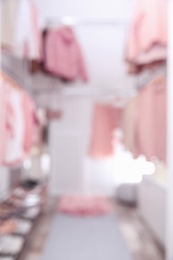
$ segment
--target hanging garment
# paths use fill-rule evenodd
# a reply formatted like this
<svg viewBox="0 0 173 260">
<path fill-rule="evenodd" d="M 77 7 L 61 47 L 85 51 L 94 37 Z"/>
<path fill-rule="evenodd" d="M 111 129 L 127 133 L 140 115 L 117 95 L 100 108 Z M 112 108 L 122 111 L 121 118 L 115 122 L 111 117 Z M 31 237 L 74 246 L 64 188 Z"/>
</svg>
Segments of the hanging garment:
<svg viewBox="0 0 173 260">
<path fill-rule="evenodd" d="M 36 10 L 36 8 L 33 1 L 23 0 L 20 1 L 19 12 L 16 27 L 16 34 L 15 49 L 15 53 L 20 57 L 26 57 L 30 59 L 36 59 L 40 58 L 40 43 L 39 41 L 40 37 L 40 33 L 38 25 L 38 20 Z"/>
<path fill-rule="evenodd" d="M 136 157 L 137 151 L 136 152 L 135 140 L 136 136 L 135 135 L 136 126 L 137 108 L 137 102 L 138 96 L 135 96 L 129 101 L 124 109 L 122 119 L 122 128 L 124 136 L 123 141 L 123 142 L 126 148 L 130 150 L 133 154 L 135 158 Z"/>
<path fill-rule="evenodd" d="M 70 27 L 62 27 L 62 28 L 54 30 L 48 31 L 45 37 L 45 67 L 47 71 L 62 78 L 66 80 L 73 81 L 80 77 L 84 80 L 82 81 L 88 81 L 88 76 L 86 67 L 79 43 L 78 43 L 73 31 Z"/>
<path fill-rule="evenodd" d="M 1 31 L 1 47 L 19 58 L 37 59 L 41 59 L 41 31 L 38 12 L 35 3 L 31 0 L 15 0 L 17 1 L 10 0 L 5 1 L 1 1 L 1 14 L 2 12 L 1 21 L 2 26 Z"/>
<path fill-rule="evenodd" d="M 153 176 L 153 178 L 157 181 L 158 181 L 163 184 L 165 183 L 166 186 L 168 183 L 168 171 L 167 166 L 164 162 L 160 161 L 156 161 L 155 163 L 154 161 L 155 168 L 155 172 Z"/>
<path fill-rule="evenodd" d="M 7 85 L 3 78 L 3 77 L 0 72 L 0 163 L 1 165 L 4 160 L 6 152 L 7 140 L 7 120 L 8 114 L 10 111 L 10 109 L 8 101 L 8 92 L 9 90 Z"/>
<path fill-rule="evenodd" d="M 3 73 L 1 71 L 0 76 L 0 107 L 1 105 L 0 114 L 0 164 L 5 165 L 12 166 L 22 162 L 27 155 L 29 154 L 31 149 L 35 143 L 34 139 L 36 134 L 36 130 L 38 126 L 38 122 L 35 121 L 35 114 L 36 110 L 34 102 L 31 98 L 25 91 L 20 88 L 11 80 Z"/>
<path fill-rule="evenodd" d="M 151 64 L 154 62 L 160 62 L 166 60 L 167 54 L 167 48 L 164 47 L 166 46 L 161 46 L 158 44 L 153 44 L 150 48 L 150 49 L 144 52 L 139 53 L 139 54 L 136 58 L 136 59 L 135 63 L 140 66 L 144 65 Z"/>
<path fill-rule="evenodd" d="M 36 115 L 36 108 L 34 103 L 30 96 L 25 92 L 23 96 L 22 102 L 23 106 L 24 117 L 25 119 L 25 123 L 24 128 L 25 126 L 24 134 L 25 132 L 24 141 L 24 150 L 26 154 L 28 154 L 35 143 L 36 142 L 35 137 L 36 137 L 37 127 L 39 127 Z M 35 120 L 36 118 L 36 122 Z"/>
<path fill-rule="evenodd" d="M 140 73 L 144 73 L 142 72 L 146 71 L 144 72 L 157 69 L 160 67 L 166 66 L 166 61 L 165 59 L 163 60 L 152 61 L 151 63 L 143 64 L 133 64 L 131 63 L 128 68 L 128 73 L 131 74 L 136 74 L 140 75 Z"/>
<path fill-rule="evenodd" d="M 120 108 L 116 108 L 110 105 L 97 103 L 94 108 L 91 139 L 89 151 L 89 156 L 90 156 L 94 158 L 105 158 L 113 155 L 114 153 L 113 136 L 115 128 L 117 128 L 120 124 L 121 113 L 121 109 Z"/>
<path fill-rule="evenodd" d="M 167 145 L 166 147 L 167 141 L 167 91 L 166 84 L 161 84 L 157 86 L 155 86 L 155 102 L 156 106 L 155 110 L 156 126 L 155 125 L 156 131 L 156 154 L 158 158 L 164 162 L 168 161 L 167 160 Z"/>
<path fill-rule="evenodd" d="M 152 160 L 153 156 L 165 161 L 166 159 L 166 85 L 162 82 L 163 83 L 154 82 L 149 85 L 141 90 L 139 94 L 138 101 L 137 109 L 138 111 L 138 115 L 136 125 L 136 146 L 138 151 L 138 155 L 142 154 L 145 155 L 148 160 Z"/>
<path fill-rule="evenodd" d="M 134 17 L 130 28 L 128 41 L 126 53 L 126 61 L 132 65 L 132 66 L 144 64 L 149 64 L 156 61 L 165 60 L 167 55 L 166 51 L 167 43 L 167 33 L 168 27 L 167 23 L 168 11 L 168 0 L 136 0 L 135 11 L 133 17 Z"/>
<path fill-rule="evenodd" d="M 137 109 L 138 111 L 138 115 L 136 125 L 137 129 L 136 130 L 137 134 L 136 135 L 136 144 L 138 152 L 138 155 L 145 155 L 149 161 L 152 157 L 156 156 L 155 132 L 155 105 L 153 97 L 154 97 L 154 90 L 153 86 L 147 86 L 142 89 L 139 94 L 138 101 Z"/>
<path fill-rule="evenodd" d="M 19 12 L 20 0 L 12 1 L 13 0 L 8 0 L 6 1 L 0 1 L 1 17 L 1 46 L 9 50 L 12 50 L 15 44 L 15 39 L 16 25 Z"/>
<path fill-rule="evenodd" d="M 10 129 L 11 130 L 8 136 L 7 142 L 7 146 L 6 155 L 4 160 L 4 164 L 7 165 L 14 165 L 18 163 L 22 162 L 26 155 L 24 151 L 23 145 L 24 143 L 25 134 L 24 129 L 25 131 L 25 126 L 24 115 L 22 107 L 22 93 L 13 88 L 14 89 L 11 88 L 9 96 L 9 101 L 12 108 L 13 113 L 12 113 L 10 118 L 8 118 Z"/>
<path fill-rule="evenodd" d="M 32 31 L 34 43 L 34 49 L 33 56 L 30 57 L 32 58 L 30 59 L 39 61 L 43 59 L 43 44 L 42 35 L 41 22 L 40 17 L 37 6 L 36 6 L 35 2 L 30 0 L 31 19 L 32 23 L 31 25 L 32 27 Z"/>
</svg>

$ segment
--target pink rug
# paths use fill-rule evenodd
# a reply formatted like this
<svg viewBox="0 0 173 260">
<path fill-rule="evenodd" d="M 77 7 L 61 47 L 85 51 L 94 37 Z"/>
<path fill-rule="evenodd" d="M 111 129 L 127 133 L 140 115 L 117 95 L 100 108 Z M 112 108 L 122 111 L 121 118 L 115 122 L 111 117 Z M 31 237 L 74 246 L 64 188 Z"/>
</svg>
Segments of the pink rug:
<svg viewBox="0 0 173 260">
<path fill-rule="evenodd" d="M 111 203 L 110 202 L 106 197 L 86 196 L 66 196 L 61 198 L 59 203 L 58 204 L 58 212 L 60 212 L 72 215 L 83 216 L 93 216 L 110 214 L 113 212 L 113 208 Z"/>
</svg>

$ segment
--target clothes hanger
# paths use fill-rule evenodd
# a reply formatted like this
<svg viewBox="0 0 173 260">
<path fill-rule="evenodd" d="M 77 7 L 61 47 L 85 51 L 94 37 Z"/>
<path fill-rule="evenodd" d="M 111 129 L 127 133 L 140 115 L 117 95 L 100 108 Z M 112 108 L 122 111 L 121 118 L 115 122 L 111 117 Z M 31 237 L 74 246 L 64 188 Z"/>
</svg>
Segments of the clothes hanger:
<svg viewBox="0 0 173 260">
<path fill-rule="evenodd" d="M 158 78 L 158 83 L 161 82 L 159 83 L 164 82 L 165 85 L 164 79 L 165 81 L 166 77 L 166 74 L 167 68 L 165 64 L 161 66 L 153 69 L 154 70 L 146 71 L 143 76 L 143 74 L 142 73 L 139 79 L 139 82 L 137 84 L 136 89 L 140 90 L 142 88 L 148 85 L 153 84 L 156 79 Z M 163 79 L 163 80 L 161 79 L 162 77 Z M 160 80 L 159 79 L 160 77 Z"/>
<path fill-rule="evenodd" d="M 111 101 L 110 104 L 114 107 L 119 108 L 123 108 L 125 106 L 126 102 L 126 98 L 122 96 L 116 96 L 118 97 L 114 97 Z"/>
<path fill-rule="evenodd" d="M 9 84 L 10 83 L 11 86 L 17 90 L 23 92 L 22 86 L 21 88 L 14 80 L 12 80 L 5 72 L 4 73 L 1 69 L 0 74 L 1 75 L 4 80 L 5 78 L 5 82 L 6 80 Z"/>
<path fill-rule="evenodd" d="M 166 85 L 166 76 L 162 74 L 163 75 L 159 75 L 152 80 L 149 84 L 152 84 L 150 85 L 155 84 L 161 86 Z"/>
</svg>

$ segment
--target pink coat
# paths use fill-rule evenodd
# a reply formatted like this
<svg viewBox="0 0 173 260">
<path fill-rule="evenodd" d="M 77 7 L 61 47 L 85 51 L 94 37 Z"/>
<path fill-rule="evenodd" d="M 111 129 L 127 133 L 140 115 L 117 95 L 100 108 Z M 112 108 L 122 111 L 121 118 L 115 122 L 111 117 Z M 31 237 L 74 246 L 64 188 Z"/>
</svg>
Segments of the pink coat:
<svg viewBox="0 0 173 260">
<path fill-rule="evenodd" d="M 88 81 L 88 76 L 83 56 L 79 45 L 75 37 L 73 30 L 69 27 L 64 27 L 55 30 L 51 30 L 51 31 L 47 33 L 45 40 L 45 66 L 48 71 L 66 80 L 70 80 L 71 81 L 75 80 L 80 76 L 84 81 Z"/>
<path fill-rule="evenodd" d="M 136 0 L 134 16 L 131 26 L 129 36 L 126 57 L 127 62 L 135 63 L 136 60 L 138 60 L 138 56 L 142 53 L 149 51 L 154 44 L 158 44 L 161 46 L 167 46 L 167 34 L 168 26 L 167 22 L 168 12 L 168 0 Z M 163 56 L 163 53 L 161 52 L 159 55 Z"/>
</svg>

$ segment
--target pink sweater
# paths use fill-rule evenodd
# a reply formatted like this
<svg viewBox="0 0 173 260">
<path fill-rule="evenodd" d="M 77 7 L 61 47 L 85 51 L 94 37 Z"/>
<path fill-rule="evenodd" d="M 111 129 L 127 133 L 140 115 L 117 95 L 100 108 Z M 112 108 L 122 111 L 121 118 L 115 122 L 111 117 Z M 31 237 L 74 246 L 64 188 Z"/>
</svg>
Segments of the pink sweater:
<svg viewBox="0 0 173 260">
<path fill-rule="evenodd" d="M 47 33 L 45 41 L 45 65 L 47 70 L 52 73 L 64 79 L 72 81 L 77 79 L 80 75 L 84 81 L 88 81 L 88 77 L 86 67 L 85 65 L 83 56 L 79 45 L 76 39 L 72 29 L 69 27 L 62 27 L 62 28 L 54 30 L 51 31 Z"/>
<path fill-rule="evenodd" d="M 136 0 L 135 11 L 133 20 L 131 26 L 129 36 L 126 57 L 126 61 L 134 63 L 140 54 L 146 52 L 152 48 L 153 44 L 158 44 L 161 46 L 167 46 L 167 34 L 168 26 L 167 22 L 168 12 L 168 0 Z M 164 55 L 161 53 L 162 57 Z"/>
</svg>

